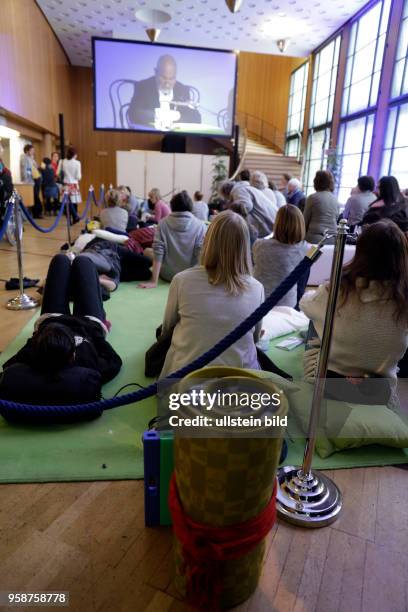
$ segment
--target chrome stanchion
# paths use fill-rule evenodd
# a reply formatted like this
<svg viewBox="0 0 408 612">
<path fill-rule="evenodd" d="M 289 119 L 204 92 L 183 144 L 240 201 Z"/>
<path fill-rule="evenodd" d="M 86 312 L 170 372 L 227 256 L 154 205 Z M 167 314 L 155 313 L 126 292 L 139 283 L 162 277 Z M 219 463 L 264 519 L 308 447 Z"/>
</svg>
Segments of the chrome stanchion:
<svg viewBox="0 0 408 612">
<path fill-rule="evenodd" d="M 94 189 L 93 185 L 90 185 L 89 190 L 90 193 L 92 194 L 90 208 L 90 221 L 92 221 L 94 216 L 94 212 L 93 208 L 94 204 L 94 201 L 96 201 L 94 194 Z"/>
<path fill-rule="evenodd" d="M 308 430 L 308 436 L 305 447 L 302 467 L 286 466 L 278 470 L 277 509 L 279 517 L 299 526 L 316 528 L 325 526 L 336 520 L 342 508 L 342 499 L 341 492 L 333 481 L 323 474 L 312 470 L 312 463 L 322 402 L 324 394 L 334 318 L 340 285 L 342 267 L 347 230 L 347 224 L 346 220 L 341 220 L 338 228 L 332 264 L 330 285 L 327 308 L 322 337 Z"/>
<path fill-rule="evenodd" d="M 19 279 L 19 295 L 9 300 L 6 305 L 6 308 L 12 310 L 23 310 L 35 308 L 39 306 L 40 300 L 37 298 L 29 296 L 24 293 L 24 282 L 23 263 L 21 237 L 22 227 L 22 220 L 20 206 L 20 199 L 17 193 L 14 191 L 11 198 L 14 209 L 15 225 L 15 237 L 17 252 Z"/>
<path fill-rule="evenodd" d="M 71 202 L 69 196 L 67 192 L 65 192 L 64 196 L 66 199 L 65 204 L 66 214 L 67 228 L 67 232 L 68 252 L 72 251 L 71 250 L 71 222 L 70 218 L 71 212 L 71 207 L 70 209 Z"/>
</svg>

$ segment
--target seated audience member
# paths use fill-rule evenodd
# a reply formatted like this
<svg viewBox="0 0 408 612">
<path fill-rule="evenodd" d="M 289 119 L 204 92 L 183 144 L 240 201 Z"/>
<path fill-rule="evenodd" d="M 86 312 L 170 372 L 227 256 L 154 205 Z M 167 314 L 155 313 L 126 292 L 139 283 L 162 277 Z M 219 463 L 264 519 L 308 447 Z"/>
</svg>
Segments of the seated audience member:
<svg viewBox="0 0 408 612">
<path fill-rule="evenodd" d="M 190 267 L 194 266 L 198 263 L 200 250 L 203 242 L 206 230 L 206 225 L 192 214 L 193 203 L 187 192 L 183 191 L 172 197 L 171 204 L 171 214 L 160 222 L 155 231 L 153 243 L 153 259 L 152 282 L 140 285 L 143 288 L 156 288 L 159 277 L 169 282 L 175 274 Z"/>
<path fill-rule="evenodd" d="M 291 175 L 287 173 L 283 173 L 281 176 L 280 181 L 280 186 L 279 188 L 281 192 L 285 198 L 285 203 L 287 198 L 288 192 L 288 183 L 291 179 L 292 177 Z"/>
<path fill-rule="evenodd" d="M 248 227 L 250 240 L 250 244 L 251 248 L 255 242 L 258 238 L 258 232 L 257 230 L 249 218 L 247 211 L 242 203 L 237 204 L 232 202 L 229 206 L 228 209 L 240 215 L 246 222 Z"/>
<path fill-rule="evenodd" d="M 147 222 L 158 224 L 161 220 L 165 218 L 169 215 L 171 211 L 167 203 L 162 200 L 160 192 L 158 188 L 152 188 L 148 195 L 149 207 L 152 206 L 154 211 L 150 214 L 147 214 L 145 220 Z"/>
<path fill-rule="evenodd" d="M 253 171 L 250 181 L 250 184 L 257 189 L 259 189 L 262 193 L 264 195 L 270 200 L 274 207 L 278 208 L 277 201 L 275 194 L 269 187 L 267 178 L 265 174 L 259 171 Z"/>
<path fill-rule="evenodd" d="M 128 223 L 129 215 L 127 210 L 121 206 L 122 196 L 121 192 L 115 188 L 106 192 L 105 200 L 107 207 L 101 210 L 100 219 L 103 228 L 108 229 L 112 229 L 124 233 L 126 233 Z"/>
<path fill-rule="evenodd" d="M 333 327 L 333 336 L 329 360 L 329 368 L 328 377 L 340 375 L 346 377 L 354 377 L 377 376 L 391 379 L 391 387 L 395 387 L 398 363 L 408 347 L 408 251 L 407 240 L 403 232 L 391 220 L 385 219 L 364 228 L 357 241 L 355 255 L 352 261 L 343 267 L 339 299 Z M 315 291 L 306 293 L 300 302 L 300 308 L 312 321 L 321 341 L 327 306 L 329 284 L 325 283 Z M 305 372 L 313 370 L 314 364 L 309 362 L 305 353 Z"/>
<path fill-rule="evenodd" d="M 44 292 L 41 316 L 36 322 L 34 334 L 20 351 L 5 363 L 0 381 L 0 397 L 18 402 L 33 404 L 78 404 L 100 399 L 102 385 L 111 380 L 118 374 L 122 364 L 120 357 L 106 340 L 109 327 L 102 304 L 101 293 L 97 271 L 93 263 L 85 258 L 76 258 L 72 263 L 66 255 L 58 254 L 52 260 L 49 267 Z M 70 299 L 73 299 L 73 314 L 71 315 L 69 305 Z"/>
<path fill-rule="evenodd" d="M 274 192 L 278 209 L 286 204 L 286 199 L 284 195 L 278 189 L 275 183 L 271 181 L 268 181 L 268 185 L 270 189 Z"/>
<path fill-rule="evenodd" d="M 302 211 L 304 210 L 305 202 L 305 195 L 301 188 L 301 182 L 295 178 L 291 178 L 287 185 L 287 203 L 298 207 Z"/>
<path fill-rule="evenodd" d="M 250 219 L 259 233 L 259 237 L 264 237 L 268 235 L 272 232 L 277 210 L 277 206 L 272 203 L 260 190 L 242 182 L 235 183 L 231 181 L 225 181 L 220 187 L 220 195 L 228 201 L 240 205 L 242 204 L 248 213 Z"/>
<path fill-rule="evenodd" d="M 122 185 L 117 187 L 120 195 L 119 198 L 119 206 L 125 209 L 128 213 L 128 221 L 126 231 L 129 232 L 137 228 L 139 220 L 137 214 L 137 204 L 131 203 L 131 195 L 128 187 Z"/>
<path fill-rule="evenodd" d="M 245 183 L 249 185 L 250 183 L 251 174 L 249 170 L 248 169 L 244 169 L 239 173 L 238 177 L 237 182 L 241 183 Z"/>
<path fill-rule="evenodd" d="M 362 176 L 358 178 L 357 187 L 353 189 L 352 195 L 351 195 L 346 204 L 343 214 L 343 218 L 347 220 L 351 231 L 361 222 L 369 207 L 377 198 L 374 192 L 375 185 L 374 180 L 371 176 Z"/>
<path fill-rule="evenodd" d="M 160 377 L 164 377 L 188 363 L 212 347 L 229 332 L 245 319 L 264 299 L 264 291 L 262 285 L 252 277 L 248 229 L 244 220 L 238 215 L 228 210 L 219 214 L 210 225 L 204 241 L 201 258 L 201 265 L 181 272 L 174 277 L 170 286 L 163 323 L 162 332 L 165 333 L 174 328 L 171 342 Z M 257 325 L 211 363 L 237 367 L 259 369 L 255 344 L 259 339 L 261 328 L 261 321 Z"/>
<path fill-rule="evenodd" d="M 42 185 L 43 193 L 45 201 L 45 213 L 49 215 L 58 213 L 57 212 L 59 201 L 59 189 L 56 180 L 56 175 L 50 158 L 44 157 L 41 165 Z"/>
<path fill-rule="evenodd" d="M 380 179 L 378 186 L 378 198 L 369 208 L 361 221 L 361 225 L 366 225 L 374 223 L 384 218 L 388 218 L 395 222 L 403 232 L 408 232 L 408 224 L 407 205 L 405 200 L 401 193 L 397 179 L 392 176 L 385 176 Z"/>
<path fill-rule="evenodd" d="M 256 241 L 253 248 L 254 266 L 254 277 L 264 286 L 265 294 L 270 295 L 300 262 L 307 252 L 308 246 L 304 239 L 305 235 L 305 228 L 303 216 L 300 210 L 292 205 L 285 205 L 279 209 L 275 221 L 273 238 L 264 239 Z M 298 302 L 296 285 L 283 297 L 277 305 L 295 308 Z"/>
<path fill-rule="evenodd" d="M 207 203 L 203 201 L 203 195 L 201 191 L 196 191 L 194 194 L 193 210 L 192 211 L 194 215 L 199 219 L 203 221 L 208 221 L 209 213 L 209 209 Z"/>
<path fill-rule="evenodd" d="M 319 170 L 316 174 L 314 180 L 315 193 L 309 195 L 306 201 L 304 212 L 305 225 L 306 229 L 306 241 L 313 244 L 317 244 L 324 236 L 327 231 L 334 234 L 337 230 L 337 222 L 339 211 L 339 205 L 337 199 L 333 194 L 334 186 L 333 177 L 329 171 Z M 333 243 L 335 238 L 331 238 L 327 243 Z"/>
</svg>

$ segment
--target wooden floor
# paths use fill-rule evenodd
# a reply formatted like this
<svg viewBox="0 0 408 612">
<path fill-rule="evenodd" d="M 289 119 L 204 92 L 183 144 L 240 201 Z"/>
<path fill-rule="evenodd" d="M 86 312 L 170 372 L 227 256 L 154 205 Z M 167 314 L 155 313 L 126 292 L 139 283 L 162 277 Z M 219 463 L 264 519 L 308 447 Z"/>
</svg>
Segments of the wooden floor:
<svg viewBox="0 0 408 612">
<path fill-rule="evenodd" d="M 0 485 L 0 590 L 37 591 L 70 591 L 70 609 L 78 612 L 179 611 L 188 609 L 178 598 L 172 587 L 172 535 L 169 529 L 145 529 L 143 522 L 143 483 L 139 481 L 12 485 Z M 344 494 L 344 509 L 339 520 L 330 527 L 318 530 L 301 530 L 279 522 L 270 535 L 268 553 L 259 588 L 250 600 L 236 610 L 242 611 L 305 612 L 313 611 L 326 612 L 406 612 L 408 608 L 408 470 L 388 467 L 334 471 L 329 473 Z M 35 279 L 45 274 L 49 258 L 65 240 L 63 229 L 45 237 L 27 229 L 24 237 L 25 275 Z M 2 307 L 0 322 L 1 351 L 32 315 L 9 312 Z M 0 279 L 17 275 L 15 252 L 3 241 L 0 245 Z M 0 302 L 11 296 L 1 289 Z"/>
</svg>

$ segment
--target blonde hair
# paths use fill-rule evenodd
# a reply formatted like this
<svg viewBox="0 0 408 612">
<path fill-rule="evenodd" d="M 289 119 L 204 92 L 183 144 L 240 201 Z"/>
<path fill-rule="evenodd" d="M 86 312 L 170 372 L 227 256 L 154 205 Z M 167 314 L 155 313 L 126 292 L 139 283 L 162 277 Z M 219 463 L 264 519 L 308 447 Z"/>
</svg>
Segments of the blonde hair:
<svg viewBox="0 0 408 612">
<path fill-rule="evenodd" d="M 105 196 L 105 202 L 107 207 L 113 207 L 120 206 L 120 191 L 116 189 L 110 189 L 112 190 L 108 190 Z"/>
<path fill-rule="evenodd" d="M 148 194 L 150 198 L 153 197 L 155 197 L 156 201 L 162 200 L 161 199 L 161 194 L 159 189 L 157 188 L 152 188 Z"/>
<path fill-rule="evenodd" d="M 288 204 L 279 208 L 276 217 L 274 227 L 274 238 L 282 243 L 289 244 L 297 244 L 305 239 L 305 224 L 303 214 L 296 206 Z"/>
<path fill-rule="evenodd" d="M 248 226 L 242 217 L 232 211 L 228 210 L 218 214 L 209 227 L 205 237 L 201 255 L 201 263 L 207 271 L 209 283 L 213 285 L 224 285 L 229 293 L 236 295 L 243 291 L 247 285 L 244 277 L 252 274 L 252 268 L 250 250 L 250 242 Z"/>
</svg>

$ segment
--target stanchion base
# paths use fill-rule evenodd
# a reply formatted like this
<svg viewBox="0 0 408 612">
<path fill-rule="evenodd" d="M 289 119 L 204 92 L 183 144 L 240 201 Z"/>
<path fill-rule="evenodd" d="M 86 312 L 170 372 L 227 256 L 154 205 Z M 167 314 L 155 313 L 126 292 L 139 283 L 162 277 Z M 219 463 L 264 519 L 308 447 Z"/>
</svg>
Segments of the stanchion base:
<svg viewBox="0 0 408 612">
<path fill-rule="evenodd" d="M 23 294 L 17 296 L 9 300 L 6 305 L 6 308 L 12 310 L 25 310 L 35 308 L 40 305 L 40 300 L 37 298 L 29 296 L 23 293 Z"/>
<path fill-rule="evenodd" d="M 342 507 L 342 497 L 339 489 L 333 481 L 320 472 L 312 472 L 310 478 L 304 476 L 301 467 L 286 466 L 278 470 L 277 481 L 277 500 L 276 505 L 278 516 L 284 520 L 301 527 L 314 528 L 323 527 L 328 525 L 337 519 Z"/>
</svg>

